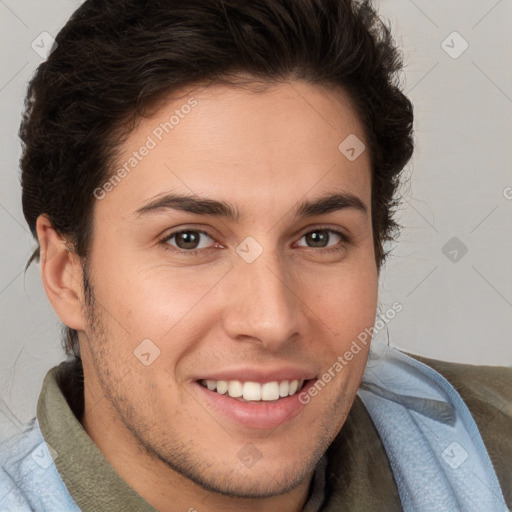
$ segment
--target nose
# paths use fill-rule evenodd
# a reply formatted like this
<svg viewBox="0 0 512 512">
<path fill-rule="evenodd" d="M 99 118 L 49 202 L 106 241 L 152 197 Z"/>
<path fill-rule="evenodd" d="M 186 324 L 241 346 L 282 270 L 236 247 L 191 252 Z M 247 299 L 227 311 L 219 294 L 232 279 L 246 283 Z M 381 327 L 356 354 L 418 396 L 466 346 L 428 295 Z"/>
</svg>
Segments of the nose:
<svg viewBox="0 0 512 512">
<path fill-rule="evenodd" d="M 255 260 L 249 263 L 241 257 L 235 260 L 234 267 L 229 275 L 228 282 L 224 282 L 226 293 L 225 308 L 223 314 L 224 327 L 228 335 L 233 339 L 258 342 L 271 351 L 276 351 L 286 344 L 295 341 L 298 334 L 303 334 L 304 323 L 305 319 L 302 308 L 303 305 L 297 293 L 297 283 L 289 266 L 279 256 L 276 251 L 265 250 Z"/>
</svg>

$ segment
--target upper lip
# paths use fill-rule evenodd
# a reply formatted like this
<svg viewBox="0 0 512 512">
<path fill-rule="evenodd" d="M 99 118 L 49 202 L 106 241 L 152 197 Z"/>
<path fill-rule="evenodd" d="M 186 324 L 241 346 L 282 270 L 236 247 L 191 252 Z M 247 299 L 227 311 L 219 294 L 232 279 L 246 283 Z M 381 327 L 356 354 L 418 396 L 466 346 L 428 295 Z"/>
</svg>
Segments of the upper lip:
<svg viewBox="0 0 512 512">
<path fill-rule="evenodd" d="M 243 382 L 254 382 L 263 383 L 277 381 L 309 380 L 314 378 L 315 374 L 309 370 L 296 368 L 284 367 L 271 369 L 267 369 L 251 367 L 238 368 L 227 370 L 221 370 L 200 376 L 195 380 L 201 380 L 230 381 L 237 380 Z"/>
</svg>

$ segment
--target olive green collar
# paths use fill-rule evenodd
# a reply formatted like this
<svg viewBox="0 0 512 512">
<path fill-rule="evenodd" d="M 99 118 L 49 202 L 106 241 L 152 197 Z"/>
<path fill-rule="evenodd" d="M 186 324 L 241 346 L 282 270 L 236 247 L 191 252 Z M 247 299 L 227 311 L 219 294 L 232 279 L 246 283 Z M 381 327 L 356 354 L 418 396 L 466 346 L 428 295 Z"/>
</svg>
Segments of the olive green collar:
<svg viewBox="0 0 512 512">
<path fill-rule="evenodd" d="M 103 511 L 116 512 L 138 511 L 143 512 L 159 512 L 130 487 L 107 460 L 73 413 L 57 382 L 58 367 L 54 367 L 46 374 L 37 405 L 37 418 L 45 441 L 50 445 L 55 464 L 71 496 L 83 512 Z"/>
</svg>

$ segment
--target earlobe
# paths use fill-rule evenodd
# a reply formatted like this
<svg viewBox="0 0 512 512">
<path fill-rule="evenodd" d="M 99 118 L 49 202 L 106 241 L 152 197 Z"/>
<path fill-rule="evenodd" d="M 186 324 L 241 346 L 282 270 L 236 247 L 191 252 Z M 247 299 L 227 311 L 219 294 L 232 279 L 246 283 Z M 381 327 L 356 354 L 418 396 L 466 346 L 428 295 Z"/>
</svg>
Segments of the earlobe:
<svg viewBox="0 0 512 512">
<path fill-rule="evenodd" d="M 46 215 L 40 215 L 37 220 L 36 228 L 40 246 L 40 259 L 41 275 L 46 294 L 58 316 L 64 324 L 76 330 L 84 330 L 84 325 L 82 313 L 83 293 L 83 280 L 82 269 L 78 256 L 69 249 L 65 238 L 56 231 Z"/>
</svg>

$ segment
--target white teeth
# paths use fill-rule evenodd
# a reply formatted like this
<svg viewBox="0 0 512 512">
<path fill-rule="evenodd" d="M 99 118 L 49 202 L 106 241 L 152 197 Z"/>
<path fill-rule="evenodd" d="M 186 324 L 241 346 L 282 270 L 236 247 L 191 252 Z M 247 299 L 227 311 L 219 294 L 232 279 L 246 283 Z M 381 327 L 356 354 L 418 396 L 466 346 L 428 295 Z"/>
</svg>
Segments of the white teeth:
<svg viewBox="0 0 512 512">
<path fill-rule="evenodd" d="M 217 381 L 217 385 L 216 388 L 217 392 L 221 394 L 225 394 L 228 390 L 228 383 L 229 382 L 225 381 L 220 380 L 222 381 Z"/>
<path fill-rule="evenodd" d="M 245 382 L 243 385 L 243 398 L 246 400 L 257 401 L 261 400 L 261 396 L 262 392 L 260 384 L 255 382 Z"/>
<path fill-rule="evenodd" d="M 280 397 L 279 392 L 279 383 L 276 381 L 273 382 L 265 383 L 261 386 L 261 399 L 267 401 L 276 400 Z"/>
<path fill-rule="evenodd" d="M 274 381 L 261 384 L 256 382 L 242 382 L 237 380 L 229 381 L 202 380 L 201 384 L 206 387 L 211 391 L 216 391 L 221 394 L 226 394 L 233 398 L 237 398 L 243 401 L 274 401 L 294 394 L 303 387 L 304 380 L 280 381 Z"/>
<path fill-rule="evenodd" d="M 243 394 L 243 387 L 241 382 L 239 381 L 229 381 L 228 384 L 228 395 L 234 398 L 241 397 Z"/>
</svg>

